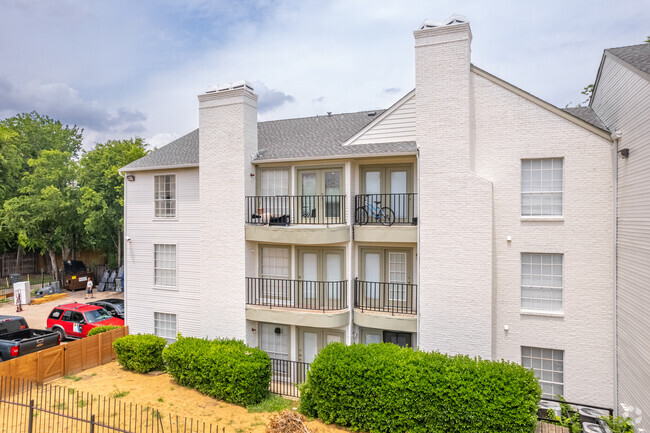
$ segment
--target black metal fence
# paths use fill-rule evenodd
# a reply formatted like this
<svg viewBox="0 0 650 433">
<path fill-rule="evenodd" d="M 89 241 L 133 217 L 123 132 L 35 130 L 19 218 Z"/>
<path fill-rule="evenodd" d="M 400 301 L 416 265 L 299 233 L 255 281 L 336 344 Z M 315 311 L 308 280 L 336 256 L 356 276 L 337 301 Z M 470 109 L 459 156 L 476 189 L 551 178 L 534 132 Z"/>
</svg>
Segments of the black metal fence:
<svg viewBox="0 0 650 433">
<path fill-rule="evenodd" d="M 299 386 L 305 382 L 309 368 L 309 363 L 271 358 L 273 373 L 270 388 L 271 393 L 292 397 L 300 398 Z"/>
<path fill-rule="evenodd" d="M 386 312 L 394 314 L 417 314 L 417 284 L 395 283 L 376 282 L 362 281 L 355 278 L 355 308 L 365 310 Z"/>
<path fill-rule="evenodd" d="M 123 402 L 113 398 L 98 396 L 55 385 L 39 385 L 28 380 L 10 377 L 0 377 L 0 424 L 2 431 L 19 433 L 46 432 L 50 433 L 67 432 L 110 433 L 160 433 L 164 432 L 175 433 L 181 432 L 188 433 L 225 433 L 226 429 L 191 418 L 166 415 L 149 406 Z"/>
<path fill-rule="evenodd" d="M 355 196 L 354 216 L 356 225 L 375 224 L 381 224 L 389 226 L 393 224 L 406 224 L 417 225 L 417 211 L 416 200 L 417 194 L 413 193 L 399 193 L 397 194 L 361 194 Z"/>
<path fill-rule="evenodd" d="M 246 301 L 248 305 L 261 305 L 265 306 L 290 308 L 325 311 L 340 310 L 348 308 L 348 300 L 347 281 L 310 281 L 266 278 L 246 277 L 247 284 Z"/>
<path fill-rule="evenodd" d="M 286 226 L 294 224 L 346 224 L 345 207 L 345 195 L 327 195 L 293 196 L 246 196 L 247 208 L 246 223 L 253 224 Z"/>
</svg>

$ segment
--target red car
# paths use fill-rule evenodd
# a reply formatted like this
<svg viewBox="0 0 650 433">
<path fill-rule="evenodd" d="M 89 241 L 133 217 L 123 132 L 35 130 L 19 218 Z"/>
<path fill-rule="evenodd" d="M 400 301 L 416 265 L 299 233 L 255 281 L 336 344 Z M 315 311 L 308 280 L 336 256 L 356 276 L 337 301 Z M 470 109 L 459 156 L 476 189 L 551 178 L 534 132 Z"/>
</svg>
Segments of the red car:
<svg viewBox="0 0 650 433">
<path fill-rule="evenodd" d="M 60 333 L 62 341 L 66 338 L 81 338 L 86 337 L 89 331 L 96 327 L 109 325 L 124 326 L 124 320 L 114 317 L 106 310 L 100 306 L 77 303 L 72 303 L 55 307 L 51 312 L 47 320 L 47 329 Z"/>
</svg>

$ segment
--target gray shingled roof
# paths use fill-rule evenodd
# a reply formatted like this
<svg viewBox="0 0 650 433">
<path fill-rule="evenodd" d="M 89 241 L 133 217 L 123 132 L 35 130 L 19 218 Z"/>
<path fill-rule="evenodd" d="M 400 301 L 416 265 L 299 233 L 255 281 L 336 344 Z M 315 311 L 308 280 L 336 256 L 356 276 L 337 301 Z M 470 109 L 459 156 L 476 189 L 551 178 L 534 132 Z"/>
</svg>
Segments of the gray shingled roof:
<svg viewBox="0 0 650 433">
<path fill-rule="evenodd" d="M 191 132 L 135 161 L 120 169 L 122 171 L 184 166 L 198 166 L 199 162 L 199 130 L 197 129 Z"/>
<path fill-rule="evenodd" d="M 646 73 L 650 74 L 650 43 L 643 44 L 624 47 L 606 49 L 605 51 L 610 53 L 629 64 Z"/>
<path fill-rule="evenodd" d="M 258 145 L 259 153 L 256 160 L 295 159 L 309 157 L 320 157 L 383 153 L 416 152 L 416 142 L 406 142 L 342 146 L 342 144 L 381 114 L 384 110 L 376 110 L 314 117 L 258 122 Z M 140 159 L 120 169 L 124 171 L 179 166 L 197 166 L 199 162 L 199 133 L 197 129 Z"/>
<path fill-rule="evenodd" d="M 563 110 L 572 115 L 579 118 L 596 127 L 605 131 L 609 131 L 609 130 L 600 119 L 592 109 L 591 107 L 574 107 L 570 108 L 564 108 Z"/>
</svg>

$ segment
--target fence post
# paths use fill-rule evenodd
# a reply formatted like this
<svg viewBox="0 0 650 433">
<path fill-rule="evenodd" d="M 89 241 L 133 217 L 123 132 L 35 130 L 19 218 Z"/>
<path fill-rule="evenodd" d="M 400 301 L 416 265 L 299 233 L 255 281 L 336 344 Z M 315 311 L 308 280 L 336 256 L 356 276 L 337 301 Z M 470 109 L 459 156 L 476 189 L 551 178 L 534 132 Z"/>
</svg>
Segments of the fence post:
<svg viewBox="0 0 650 433">
<path fill-rule="evenodd" d="M 95 424 L 95 414 L 93 414 L 91 415 L 90 428 L 90 433 L 94 433 L 95 429 L 94 430 Z"/>
<path fill-rule="evenodd" d="M 30 400 L 29 412 L 28 429 L 28 433 L 32 433 L 33 431 L 33 427 L 34 409 L 34 399 Z"/>
</svg>

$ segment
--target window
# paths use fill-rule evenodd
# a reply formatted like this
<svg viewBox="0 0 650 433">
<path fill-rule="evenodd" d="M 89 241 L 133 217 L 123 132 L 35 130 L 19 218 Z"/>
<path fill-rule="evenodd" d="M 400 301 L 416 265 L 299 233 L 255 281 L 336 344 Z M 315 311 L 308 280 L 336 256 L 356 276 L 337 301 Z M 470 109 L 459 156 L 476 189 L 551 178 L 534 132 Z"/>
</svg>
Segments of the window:
<svg viewBox="0 0 650 433">
<path fill-rule="evenodd" d="M 562 311 L 562 296 L 563 254 L 537 254 L 523 253 L 521 256 L 521 308 L 525 310 L 552 311 Z"/>
<path fill-rule="evenodd" d="M 161 175 L 159 176 L 154 176 L 154 191 L 155 213 L 156 218 L 176 218 L 176 190 L 175 175 Z"/>
<path fill-rule="evenodd" d="M 538 159 L 522 160 L 521 201 L 521 216 L 562 216 L 563 212 L 563 158 L 555 158 L 553 159 Z"/>
<path fill-rule="evenodd" d="M 154 284 L 158 286 L 176 287 L 176 245 L 160 244 L 154 244 Z"/>
<path fill-rule="evenodd" d="M 171 314 L 155 312 L 154 315 L 154 331 L 155 335 L 166 339 L 167 343 L 170 344 L 176 341 L 177 329 L 176 314 Z"/>
<path fill-rule="evenodd" d="M 289 343 L 290 331 L 288 326 L 263 323 L 260 324 L 261 330 L 260 348 L 268 354 L 271 358 L 285 360 L 289 360 Z"/>
<path fill-rule="evenodd" d="M 540 381 L 543 391 L 543 398 L 556 398 L 558 395 L 563 396 L 564 392 L 563 379 L 563 365 L 564 351 L 560 350 L 535 348 L 533 347 L 522 347 L 522 365 L 526 368 L 532 369 Z"/>
<path fill-rule="evenodd" d="M 260 171 L 260 191 L 262 196 L 274 196 L 289 195 L 289 173 L 287 169 L 265 169 Z"/>
</svg>

